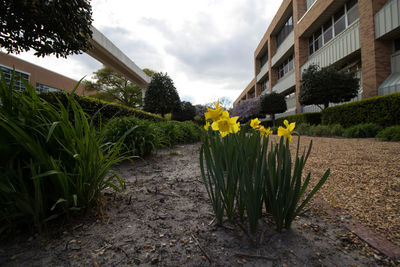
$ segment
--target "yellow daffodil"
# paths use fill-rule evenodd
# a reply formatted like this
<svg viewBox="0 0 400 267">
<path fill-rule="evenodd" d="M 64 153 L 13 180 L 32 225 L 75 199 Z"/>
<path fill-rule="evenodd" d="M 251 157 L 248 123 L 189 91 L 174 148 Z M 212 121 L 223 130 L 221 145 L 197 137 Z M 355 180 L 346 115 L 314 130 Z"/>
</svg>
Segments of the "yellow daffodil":
<svg viewBox="0 0 400 267">
<path fill-rule="evenodd" d="M 270 128 L 266 129 L 265 130 L 264 126 L 260 126 L 262 127 L 259 127 L 259 130 L 261 134 L 267 136 L 272 134 L 273 133 L 271 129 Z"/>
<path fill-rule="evenodd" d="M 254 118 L 256 119 L 252 119 L 250 123 L 250 125 L 253 129 L 257 129 L 261 127 L 259 126 L 260 122 L 258 118 Z"/>
<path fill-rule="evenodd" d="M 221 116 L 219 120 L 213 122 L 211 126 L 214 131 L 219 131 L 222 137 L 225 137 L 227 134 L 232 133 L 237 133 L 239 130 L 240 125 L 241 124 L 237 123 L 238 116 L 230 118 L 229 115 L 228 111 L 223 111 Z"/>
<path fill-rule="evenodd" d="M 204 128 L 207 132 L 208 131 L 210 126 L 211 126 L 210 123 L 211 122 L 206 122 L 205 126 L 204 124 Z"/>
<path fill-rule="evenodd" d="M 210 108 L 206 107 L 208 111 L 208 112 L 205 113 L 205 120 L 212 119 L 214 122 L 219 120 L 223 112 L 223 107 L 220 107 L 219 104 L 219 99 L 216 104 L 215 110 L 214 110 Z"/>
<path fill-rule="evenodd" d="M 284 120 L 284 125 L 287 127 L 285 128 L 281 126 L 278 129 L 278 136 L 282 136 L 286 137 L 291 143 L 292 138 L 291 132 L 294 130 L 295 126 L 295 122 L 288 124 L 290 123 L 286 120 Z"/>
</svg>

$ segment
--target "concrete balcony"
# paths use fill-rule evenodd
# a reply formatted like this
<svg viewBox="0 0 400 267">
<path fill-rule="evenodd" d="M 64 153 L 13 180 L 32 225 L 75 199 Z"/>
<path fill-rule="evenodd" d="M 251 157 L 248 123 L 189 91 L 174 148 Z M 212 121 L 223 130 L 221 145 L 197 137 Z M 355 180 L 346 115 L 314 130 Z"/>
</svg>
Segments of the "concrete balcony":
<svg viewBox="0 0 400 267">
<path fill-rule="evenodd" d="M 281 45 L 280 45 L 275 54 L 272 58 L 271 61 L 271 66 L 274 67 L 278 64 L 281 63 L 284 58 L 286 58 L 286 56 L 290 55 L 294 47 L 294 29 L 286 38 Z"/>
<path fill-rule="evenodd" d="M 287 73 L 284 77 L 280 79 L 276 85 L 272 88 L 272 91 L 277 93 L 281 93 L 285 91 L 290 88 L 294 87 L 295 85 L 295 73 L 293 69 L 291 72 Z"/>
<path fill-rule="evenodd" d="M 301 71 L 302 71 L 312 64 L 316 64 L 321 67 L 325 67 L 330 65 L 346 57 L 356 51 L 360 49 L 359 21 L 358 20 L 349 27 L 326 44 L 316 52 L 310 56 L 308 61 L 301 67 Z"/>
<path fill-rule="evenodd" d="M 374 15 L 375 29 L 375 38 L 377 39 L 383 37 L 391 32 L 400 26 L 400 0 L 390 0 Z"/>
<path fill-rule="evenodd" d="M 260 72 L 257 74 L 256 81 L 258 82 L 267 75 L 269 70 L 269 67 L 268 60 L 261 68 Z"/>
</svg>

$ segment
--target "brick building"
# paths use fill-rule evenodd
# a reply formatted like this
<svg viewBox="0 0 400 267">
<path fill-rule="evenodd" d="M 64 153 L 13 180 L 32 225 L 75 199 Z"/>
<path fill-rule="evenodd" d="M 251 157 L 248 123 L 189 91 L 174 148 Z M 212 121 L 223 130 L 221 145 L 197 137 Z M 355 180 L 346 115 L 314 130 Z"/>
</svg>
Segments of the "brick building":
<svg viewBox="0 0 400 267">
<path fill-rule="evenodd" d="M 6 81 L 10 81 L 13 69 L 15 69 L 15 75 L 20 76 L 34 86 L 38 92 L 45 92 L 49 91 L 62 90 L 71 91 L 76 85 L 79 82 L 62 75 L 46 69 L 18 58 L 14 56 L 1 52 L 0 53 L 0 69 L 5 77 Z M 21 90 L 25 88 L 24 84 L 19 80 L 18 80 L 13 88 Z M 77 94 L 84 95 L 83 85 L 80 84 L 76 92 Z"/>
<path fill-rule="evenodd" d="M 301 106 L 299 100 L 301 73 L 311 64 L 317 64 L 322 67 L 333 65 L 340 69 L 355 71 L 360 79 L 360 91 L 358 97 L 351 101 L 400 91 L 400 0 L 283 0 L 281 5 L 256 49 L 254 53 L 254 65 L 255 77 L 235 101 L 234 105 L 243 100 L 274 92 L 285 94 L 288 110 L 284 113 L 276 115 L 279 117 L 297 113 L 319 111 L 316 106 Z"/>
</svg>

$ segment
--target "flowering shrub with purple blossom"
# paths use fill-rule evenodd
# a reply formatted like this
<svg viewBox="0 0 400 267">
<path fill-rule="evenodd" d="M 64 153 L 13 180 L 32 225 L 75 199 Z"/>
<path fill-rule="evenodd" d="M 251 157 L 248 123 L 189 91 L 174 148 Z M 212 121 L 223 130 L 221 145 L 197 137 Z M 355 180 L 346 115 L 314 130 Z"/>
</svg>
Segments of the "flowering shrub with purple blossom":
<svg viewBox="0 0 400 267">
<path fill-rule="evenodd" d="M 247 100 L 243 100 L 238 103 L 232 110 L 231 112 L 232 116 L 239 116 L 239 120 L 241 123 L 245 123 L 251 119 L 258 117 L 260 117 L 261 113 L 260 97 L 255 97 L 257 98 L 252 98 Z"/>
</svg>

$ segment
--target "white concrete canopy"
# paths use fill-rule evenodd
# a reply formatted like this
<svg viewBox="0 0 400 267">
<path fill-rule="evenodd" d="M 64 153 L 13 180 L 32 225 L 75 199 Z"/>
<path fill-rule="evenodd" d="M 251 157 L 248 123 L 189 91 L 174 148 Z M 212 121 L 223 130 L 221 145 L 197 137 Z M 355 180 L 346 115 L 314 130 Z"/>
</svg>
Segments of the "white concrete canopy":
<svg viewBox="0 0 400 267">
<path fill-rule="evenodd" d="M 93 33 L 90 42 L 92 46 L 92 50 L 85 52 L 102 63 L 106 66 L 123 75 L 129 80 L 141 88 L 143 94 L 149 83 L 151 79 L 127 56 L 107 38 L 99 31 L 94 27 L 92 25 L 92 31 Z"/>
</svg>

